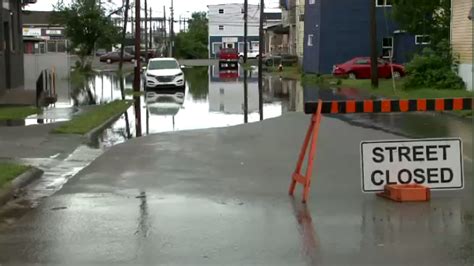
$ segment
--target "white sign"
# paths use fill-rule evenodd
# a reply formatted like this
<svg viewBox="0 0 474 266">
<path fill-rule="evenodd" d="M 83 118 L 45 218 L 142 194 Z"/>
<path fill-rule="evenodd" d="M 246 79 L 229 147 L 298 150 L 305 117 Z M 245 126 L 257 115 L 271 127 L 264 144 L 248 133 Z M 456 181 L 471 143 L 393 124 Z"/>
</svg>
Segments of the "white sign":
<svg viewBox="0 0 474 266">
<path fill-rule="evenodd" d="M 61 30 L 46 30 L 46 34 L 49 35 L 61 35 Z"/>
<path fill-rule="evenodd" d="M 423 139 L 420 140 L 369 141 L 361 143 L 362 190 L 365 192 L 373 192 L 382 191 L 387 184 L 419 184 L 424 185 L 433 189 L 463 189 L 464 185 L 463 166 L 463 158 L 462 141 L 459 139 Z"/>
<path fill-rule="evenodd" d="M 38 37 L 42 35 L 41 32 L 41 28 L 23 28 L 23 36 L 31 36 Z"/>
<path fill-rule="evenodd" d="M 236 43 L 238 42 L 238 38 L 236 37 L 223 37 L 222 40 L 223 43 Z"/>
</svg>

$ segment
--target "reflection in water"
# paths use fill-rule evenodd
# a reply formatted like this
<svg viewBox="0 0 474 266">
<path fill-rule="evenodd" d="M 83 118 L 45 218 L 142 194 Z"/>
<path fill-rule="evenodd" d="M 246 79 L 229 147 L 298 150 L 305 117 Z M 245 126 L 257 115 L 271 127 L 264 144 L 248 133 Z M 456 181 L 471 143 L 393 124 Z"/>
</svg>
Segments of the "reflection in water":
<svg viewBox="0 0 474 266">
<path fill-rule="evenodd" d="M 249 112 L 248 103 L 248 82 L 247 78 L 248 76 L 248 72 L 246 71 L 244 71 L 244 109 L 243 107 L 244 115 L 244 123 L 248 123 L 248 110 Z"/>
<path fill-rule="evenodd" d="M 174 89 L 148 91 L 145 96 L 141 97 L 139 102 L 135 98 L 135 102 L 142 106 L 139 109 L 140 115 L 136 116 L 137 104 L 127 112 L 131 124 L 143 125 L 145 129 L 133 129 L 132 135 L 136 136 L 137 130 L 144 134 L 153 134 L 163 132 L 230 126 L 241 124 L 246 120 L 250 122 L 260 121 L 259 96 L 256 74 L 248 71 L 247 97 L 245 97 L 244 84 L 244 70 L 219 72 L 217 67 L 196 67 L 189 69 L 185 69 L 186 82 L 187 86 L 184 90 Z M 289 94 L 296 95 L 296 86 L 285 90 L 283 86 L 272 86 L 273 82 L 265 82 L 262 97 L 263 101 L 261 105 L 264 111 L 261 115 L 266 119 L 279 116 L 288 111 L 288 102 Z M 126 125 L 127 119 L 123 117 L 112 126 L 112 132 L 120 132 Z"/>
<path fill-rule="evenodd" d="M 298 231 L 302 240 L 302 253 L 306 260 L 308 265 L 319 265 L 321 262 L 318 254 L 320 251 L 320 247 L 317 234 L 314 227 L 310 211 L 308 210 L 307 205 L 293 199 L 291 202 L 293 212 L 297 220 L 298 224 Z"/>
<path fill-rule="evenodd" d="M 135 197 L 140 200 L 139 210 L 138 225 L 135 235 L 138 235 L 144 238 L 146 238 L 149 236 L 151 224 L 149 220 L 149 213 L 146 192 L 142 191 L 141 191 L 139 196 Z"/>
</svg>

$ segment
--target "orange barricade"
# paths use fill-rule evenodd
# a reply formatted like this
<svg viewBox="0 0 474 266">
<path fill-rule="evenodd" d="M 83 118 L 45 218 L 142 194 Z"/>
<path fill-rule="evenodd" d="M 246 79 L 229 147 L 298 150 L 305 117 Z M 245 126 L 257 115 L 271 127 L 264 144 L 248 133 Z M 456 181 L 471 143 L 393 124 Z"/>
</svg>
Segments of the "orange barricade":
<svg viewBox="0 0 474 266">
<path fill-rule="evenodd" d="M 433 111 L 437 112 L 448 111 L 473 110 L 473 98 L 449 98 L 447 99 L 405 99 L 401 100 L 397 99 L 367 100 L 355 101 L 356 100 L 338 101 L 323 101 L 321 100 L 305 102 L 305 113 L 312 115 L 310 125 L 306 134 L 304 142 L 300 152 L 295 171 L 292 175 L 291 182 L 289 189 L 289 194 L 293 197 L 296 186 L 298 183 L 303 185 L 303 203 L 306 203 L 309 197 L 314 160 L 316 155 L 318 136 L 322 118 L 322 114 L 341 114 L 364 113 L 385 113 L 408 112 L 424 112 Z M 423 188 L 405 187 L 399 186 L 387 188 L 395 193 L 399 193 L 401 201 L 413 197 L 415 189 L 423 190 Z M 308 148 L 310 146 L 308 157 L 306 173 L 304 175 L 301 173 Z M 417 195 L 425 195 L 425 200 L 429 200 L 429 188 L 427 193 Z M 405 188 L 407 188 L 406 192 L 401 191 Z"/>
</svg>

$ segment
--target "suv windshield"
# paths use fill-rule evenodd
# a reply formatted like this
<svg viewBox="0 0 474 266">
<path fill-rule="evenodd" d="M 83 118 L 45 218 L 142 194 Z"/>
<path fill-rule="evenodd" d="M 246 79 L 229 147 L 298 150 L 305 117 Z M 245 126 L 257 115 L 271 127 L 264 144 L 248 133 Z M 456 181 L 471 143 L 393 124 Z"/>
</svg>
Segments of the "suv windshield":
<svg viewBox="0 0 474 266">
<path fill-rule="evenodd" d="M 148 68 L 150 70 L 154 70 L 171 69 L 177 69 L 179 68 L 178 63 L 174 60 L 161 60 L 157 61 L 150 61 Z"/>
</svg>

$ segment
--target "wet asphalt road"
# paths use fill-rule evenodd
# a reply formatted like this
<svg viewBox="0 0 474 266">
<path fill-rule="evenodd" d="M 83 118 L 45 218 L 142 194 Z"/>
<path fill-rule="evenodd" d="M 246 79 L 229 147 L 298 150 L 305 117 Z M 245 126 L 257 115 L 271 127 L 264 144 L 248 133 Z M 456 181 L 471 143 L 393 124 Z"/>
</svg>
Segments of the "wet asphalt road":
<svg viewBox="0 0 474 266">
<path fill-rule="evenodd" d="M 59 192 L 43 201 L 39 206 L 10 225 L 0 228 L 0 264 L 40 263 L 69 265 L 78 264 L 114 265 L 118 264 L 227 265 L 403 265 L 471 265 L 473 261 L 473 220 L 472 161 L 466 159 L 466 187 L 463 191 L 435 192 L 429 203 L 397 204 L 361 192 L 360 181 L 359 145 L 361 140 L 398 139 L 403 137 L 369 127 L 363 127 L 330 117 L 324 118 L 310 201 L 306 207 L 300 204 L 300 191 L 295 201 L 287 195 L 288 184 L 309 117 L 296 113 L 289 113 L 282 117 L 236 127 L 167 133 L 136 139 L 112 148 L 74 178 Z M 434 124 L 419 124 L 424 131 L 430 131 Z M 447 136 L 440 132 L 439 137 Z"/>
</svg>

